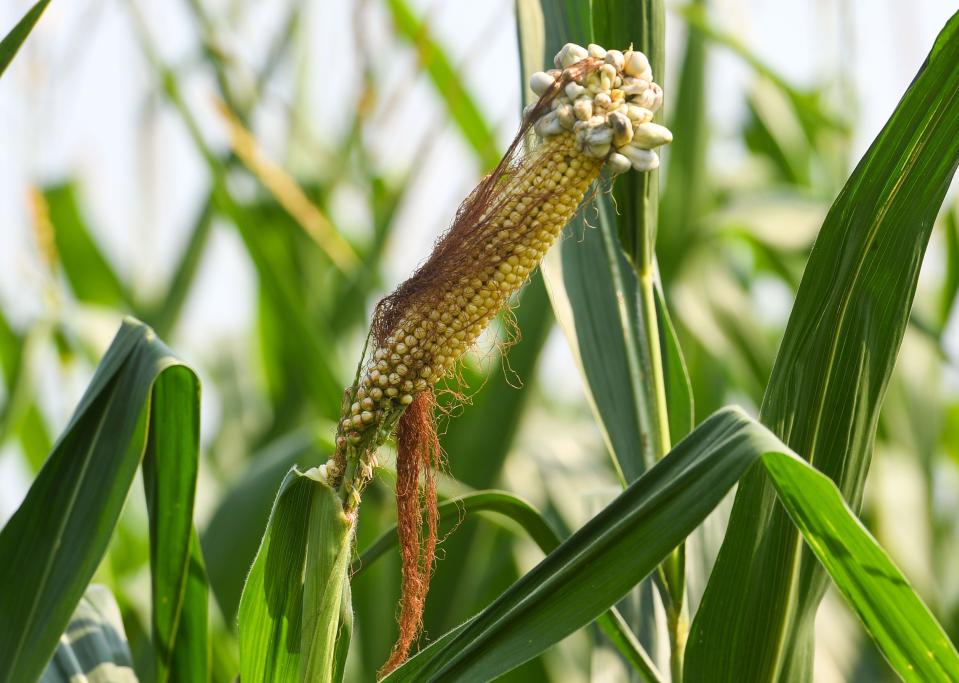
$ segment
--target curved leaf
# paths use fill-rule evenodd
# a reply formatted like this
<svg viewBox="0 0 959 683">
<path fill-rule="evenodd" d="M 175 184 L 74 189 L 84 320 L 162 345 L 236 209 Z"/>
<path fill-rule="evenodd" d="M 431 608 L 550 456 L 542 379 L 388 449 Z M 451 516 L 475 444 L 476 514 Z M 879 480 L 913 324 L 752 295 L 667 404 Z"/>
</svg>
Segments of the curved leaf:
<svg viewBox="0 0 959 683">
<path fill-rule="evenodd" d="M 588 624 L 652 571 L 719 503 L 736 480 L 761 459 L 786 507 L 850 604 L 859 613 L 872 637 L 899 674 L 908 680 L 943 680 L 942 672 L 959 671 L 959 656 L 939 625 L 899 571 L 846 506 L 834 484 L 791 451 L 766 428 L 737 409 L 725 408 L 706 420 L 663 459 L 482 612 L 431 644 L 385 679 L 391 683 L 410 681 L 489 681 L 534 656 L 579 628 Z"/>
<path fill-rule="evenodd" d="M 536 509 L 523 499 L 503 491 L 479 491 L 446 501 L 438 506 L 440 525 L 439 532 L 441 536 L 453 530 L 466 514 L 481 512 L 495 512 L 517 522 L 546 555 L 560 545 L 560 538 Z M 648 681 L 655 683 L 661 680 L 661 676 L 652 661 L 615 607 L 611 607 L 609 611 L 599 617 L 596 622 L 625 659 Z M 395 526 L 383 534 L 354 561 L 350 576 L 358 574 L 386 552 L 398 544 Z"/>
<path fill-rule="evenodd" d="M 81 212 L 77 197 L 76 187 L 70 182 L 45 189 L 43 195 L 53 232 L 58 257 L 62 263 L 63 271 L 75 296 L 82 302 L 123 309 L 131 307 L 131 297 L 96 242 Z"/>
<path fill-rule="evenodd" d="M 515 667 L 596 618 L 645 577 L 704 519 L 760 454 L 782 448 L 776 438 L 737 409 L 725 409 L 705 421 L 663 459 L 480 614 L 430 645 L 385 679 L 391 681 L 487 681 Z"/>
<path fill-rule="evenodd" d="M 206 591 L 201 562 L 191 527 L 199 445 L 199 382 L 194 372 L 179 362 L 146 326 L 128 318 L 105 354 L 80 404 L 17 511 L 0 533 L 0 587 L 0 681 L 35 680 L 42 672 L 105 551 L 144 451 L 150 453 L 144 463 L 150 512 L 153 595 L 153 631 L 157 679 L 204 680 L 207 674 Z"/>
<path fill-rule="evenodd" d="M 808 262 L 764 399 L 759 419 L 836 483 L 853 508 L 858 509 L 869 464 L 879 411 L 909 317 L 919 271 L 932 227 L 959 159 L 959 13 L 946 24 L 928 58 L 892 116 L 858 166 L 828 214 Z M 754 680 L 807 680 L 811 675 L 813 617 L 826 587 L 826 577 L 813 555 L 801 552 L 798 533 L 783 510 L 776 505 L 771 483 L 759 468 L 740 484 L 725 540 L 687 642 L 686 668 L 691 680 L 731 681 Z"/>
<path fill-rule="evenodd" d="M 798 459 L 768 453 L 762 460 L 780 499 L 808 545 L 848 603 L 853 608 L 888 661 L 904 680 L 927 683 L 932 681 L 955 682 L 959 667 L 959 656 L 942 628 L 899 570 L 855 516 L 832 481 Z"/>
<path fill-rule="evenodd" d="M 201 543 L 209 574 L 210 586 L 226 621 L 232 624 L 235 620 L 244 584 L 270 518 L 274 495 L 291 467 L 298 466 L 304 469 L 323 461 L 326 453 L 332 452 L 332 445 L 319 442 L 310 432 L 298 431 L 273 442 L 254 455 L 252 463 L 223 495 L 201 536 Z"/>
</svg>

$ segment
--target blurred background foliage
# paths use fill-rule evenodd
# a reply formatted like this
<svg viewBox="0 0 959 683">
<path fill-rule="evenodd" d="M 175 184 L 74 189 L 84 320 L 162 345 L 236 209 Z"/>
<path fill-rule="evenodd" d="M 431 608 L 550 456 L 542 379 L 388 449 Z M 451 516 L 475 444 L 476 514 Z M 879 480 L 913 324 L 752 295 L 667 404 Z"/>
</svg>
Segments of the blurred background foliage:
<svg viewBox="0 0 959 683">
<path fill-rule="evenodd" d="M 325 461 L 342 388 L 351 379 L 372 306 L 417 264 L 480 174 L 494 165 L 517 124 L 521 95 L 513 2 L 354 0 L 350 2 L 191 0 L 157 5 L 123 1 L 55 3 L 0 85 L 0 370 L 0 525 L 13 512 L 67 418 L 123 314 L 145 320 L 203 379 L 203 434 L 197 522 L 214 598 L 214 679 L 231 681 L 238 669 L 234 622 L 242 584 L 261 536 L 277 486 L 291 464 L 308 467 Z M 756 412 L 816 228 L 856 160 L 891 110 L 949 11 L 929 2 L 778 3 L 764 0 L 701 0 L 669 6 L 665 112 L 676 139 L 665 155 L 657 249 L 664 290 L 688 365 L 697 421 L 731 401 Z M 959 390 L 953 309 L 959 280 L 959 217 L 950 198 L 929 249 L 915 309 L 883 415 L 862 517 L 956 640 L 959 636 L 959 529 Z M 620 490 L 614 470 L 538 274 L 520 296 L 514 311 L 523 337 L 502 359 L 491 335 L 465 370 L 472 398 L 448 422 L 442 439 L 449 462 L 444 495 L 497 486 L 535 502 L 559 530 L 577 528 Z M 540 558 L 535 544 L 499 517 L 469 516 L 445 540 L 427 608 L 426 633 L 441 634 L 482 608 Z M 117 598 L 134 659 L 147 656 L 144 640 L 149 629 L 149 548 L 145 505 L 133 495 L 97 577 Z M 399 573 L 396 553 L 389 553 L 354 579 L 355 630 L 350 679 L 370 681 L 394 639 Z M 880 680 L 891 675 L 847 608 L 830 595 L 820 613 L 816 680 Z M 506 680 L 622 680 L 626 669 L 591 629 L 507 675 Z M 394 520 L 389 456 L 363 505 L 356 545 L 366 549 Z M 722 510 L 695 537 L 709 559 L 722 539 Z M 12 24 L 29 3 L 16 1 L 0 10 L 2 25 Z M 708 568 L 690 568 L 693 606 L 702 581 Z"/>
</svg>

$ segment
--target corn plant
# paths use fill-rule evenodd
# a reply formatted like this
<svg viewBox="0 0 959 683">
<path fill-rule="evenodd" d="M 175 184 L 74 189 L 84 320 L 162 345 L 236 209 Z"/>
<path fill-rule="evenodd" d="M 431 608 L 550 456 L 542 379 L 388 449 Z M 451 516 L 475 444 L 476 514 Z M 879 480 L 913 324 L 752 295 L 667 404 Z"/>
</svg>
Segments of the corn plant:
<svg viewBox="0 0 959 683">
<path fill-rule="evenodd" d="M 504 154 L 450 61 L 405 0 L 384 0 L 398 39 L 416 46 L 423 70 L 486 171 L 419 269 L 383 298 L 372 281 L 405 185 L 392 186 L 371 172 L 360 109 L 338 160 L 367 172 L 374 234 L 367 244 L 345 238 L 323 212 L 334 180 L 301 185 L 262 155 L 249 128 L 257 103 L 234 90 L 227 61 L 213 48 L 215 25 L 200 2 L 189 2 L 215 80 L 231 149 L 225 154 L 207 144 L 174 70 L 154 47 L 148 24 L 130 4 L 130 17 L 161 94 L 180 119 L 209 172 L 211 188 L 164 296 L 145 300 L 114 271 L 95 243 L 71 183 L 41 188 L 33 197 L 70 292 L 81 302 L 128 313 L 64 430 L 52 443 L 24 376 L 33 333 L 75 349 L 68 325 L 22 334 L 0 314 L 0 357 L 8 390 L 0 417 L 0 440 L 14 436 L 37 472 L 24 500 L 0 532 L 0 681 L 100 679 L 163 681 L 432 681 L 553 680 L 542 656 L 573 633 L 586 632 L 591 652 L 611 650 L 622 674 L 643 682 L 815 680 L 815 618 L 830 586 L 854 613 L 890 672 L 906 681 L 959 681 L 958 610 L 927 602 L 860 518 L 872 454 L 893 420 L 882 407 L 897 398 L 895 363 L 908 328 L 940 340 L 959 287 L 959 230 L 954 216 L 944 222 L 949 271 L 933 325 L 913 307 L 923 257 L 959 159 L 959 13 L 946 24 L 892 115 L 838 192 L 797 275 L 787 256 L 751 235 L 748 246 L 796 290 L 776 356 L 753 352 L 748 323 L 713 310 L 751 371 L 745 380 L 722 368 L 759 407 L 754 417 L 708 388 L 721 362 L 696 333 L 676 294 L 705 234 L 709 181 L 704 162 L 704 46 L 708 40 L 743 54 L 790 104 L 810 141 L 843 137 L 845 122 L 784 82 L 710 24 L 704 1 L 680 10 L 689 30 L 674 111 L 667 121 L 663 2 L 516 0 L 524 108 L 519 129 Z M 199 532 L 194 513 L 200 478 L 200 380 L 159 338 L 173 333 L 216 216 L 236 227 L 260 282 L 259 330 L 272 421 L 260 430 L 251 464 L 225 482 L 213 514 Z M 569 529 L 518 493 L 495 489 L 522 412 L 536 395 L 476 365 L 467 354 L 492 325 L 496 361 L 532 373 L 550 326 L 550 308 L 570 345 L 618 488 L 585 523 Z M 834 163 L 815 150 L 799 160 L 788 156 L 757 94 L 751 123 L 758 148 L 794 187 L 814 184 L 808 165 Z M 1 76 L 50 2 L 40 0 L 0 43 Z M 149 566 L 148 624 L 121 580 L 108 590 L 96 582 L 141 571 Z M 147 536 L 142 549 L 124 507 L 138 472 L 143 484 Z M 526 572 L 508 562 L 510 534 L 528 537 L 545 557 Z M 257 182 L 262 194 L 238 196 L 229 177 L 242 172 Z M 701 540 L 706 529 L 719 527 L 722 541 L 714 558 Z M 299 20 L 297 4 L 277 45 L 280 53 Z M 356 312 L 376 297 L 370 321 Z M 312 299 L 320 281 L 331 294 Z M 468 398 L 469 384 L 488 384 Z"/>
</svg>

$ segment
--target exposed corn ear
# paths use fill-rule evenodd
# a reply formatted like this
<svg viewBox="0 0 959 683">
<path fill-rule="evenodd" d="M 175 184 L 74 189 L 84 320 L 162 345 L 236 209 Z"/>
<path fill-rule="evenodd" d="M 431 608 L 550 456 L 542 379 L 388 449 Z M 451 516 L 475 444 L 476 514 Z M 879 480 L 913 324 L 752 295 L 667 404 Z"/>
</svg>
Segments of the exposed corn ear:
<svg viewBox="0 0 959 683">
<path fill-rule="evenodd" d="M 498 167 L 481 182 L 460 208 L 450 229 L 438 242 L 428 260 L 376 308 L 370 335 L 372 352 L 361 361 L 355 384 L 346 390 L 334 454 L 322 471 L 339 490 L 347 515 L 354 514 L 362 489 L 372 476 L 376 448 L 387 439 L 408 407 L 416 406 L 400 424 L 397 497 L 404 575 L 400 638 L 384 672 L 402 662 L 418 632 L 436 541 L 434 525 L 421 537 L 421 511 L 418 487 L 421 468 L 425 468 L 427 489 L 440 452 L 434 433 L 422 427 L 423 418 L 432 423 L 432 385 L 449 373 L 490 322 L 528 278 L 573 215 L 607 160 L 612 173 L 654 169 L 660 161 L 653 149 L 672 140 L 668 129 L 650 122 L 662 101 L 662 89 L 653 82 L 647 58 L 641 53 L 567 44 L 555 58 L 556 70 L 534 74 L 529 85 L 541 98 L 525 112 L 523 126 Z M 427 492 L 427 519 L 435 519 L 435 493 Z"/>
</svg>

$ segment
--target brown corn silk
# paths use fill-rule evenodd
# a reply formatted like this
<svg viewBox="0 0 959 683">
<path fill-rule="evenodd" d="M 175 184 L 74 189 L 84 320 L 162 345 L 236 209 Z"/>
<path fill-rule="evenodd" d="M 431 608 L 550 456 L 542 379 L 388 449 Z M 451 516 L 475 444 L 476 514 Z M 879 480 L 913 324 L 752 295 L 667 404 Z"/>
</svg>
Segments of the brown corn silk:
<svg viewBox="0 0 959 683">
<path fill-rule="evenodd" d="M 400 418 L 397 430 L 397 480 L 396 491 L 399 545 L 401 558 L 402 592 L 399 610 L 399 635 L 389 658 L 380 671 L 383 677 L 404 661 L 421 628 L 422 616 L 433 568 L 438 537 L 438 514 L 435 477 L 440 465 L 441 451 L 434 418 L 435 396 L 430 388 L 417 395 Z M 424 508 L 426 513 L 425 530 L 422 522 Z M 420 473 L 423 477 L 422 496 L 420 488 Z"/>
<path fill-rule="evenodd" d="M 370 334 L 374 348 L 350 394 L 338 432 L 335 477 L 341 476 L 349 442 L 362 456 L 370 457 L 382 435 L 380 427 L 403 410 L 397 429 L 397 508 L 403 584 L 399 615 L 399 637 L 380 675 L 385 675 L 404 661 L 421 630 L 423 609 L 433 565 L 437 540 L 437 513 L 434 475 L 441 457 L 434 419 L 435 399 L 431 385 L 451 372 L 457 362 L 530 275 L 576 211 L 591 183 L 598 177 L 603 161 L 578 151 L 572 132 L 553 136 L 533 146 L 530 131 L 532 124 L 550 110 L 551 102 L 568 82 L 600 67 L 600 60 L 588 59 L 570 67 L 525 117 L 521 129 L 496 169 L 485 177 L 460 207 L 449 230 L 437 242 L 430 256 L 410 278 L 377 305 Z M 424 481 L 422 497 L 419 490 L 421 475 Z"/>
</svg>

